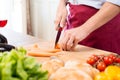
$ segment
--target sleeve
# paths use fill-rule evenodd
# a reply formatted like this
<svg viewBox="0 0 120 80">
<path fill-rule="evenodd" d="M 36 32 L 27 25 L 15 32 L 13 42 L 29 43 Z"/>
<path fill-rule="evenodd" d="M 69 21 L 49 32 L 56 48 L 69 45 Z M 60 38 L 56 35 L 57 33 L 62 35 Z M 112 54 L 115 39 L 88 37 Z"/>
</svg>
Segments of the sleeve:
<svg viewBox="0 0 120 80">
<path fill-rule="evenodd" d="M 105 0 L 107 1 L 117 5 L 120 6 L 120 0 Z"/>
</svg>

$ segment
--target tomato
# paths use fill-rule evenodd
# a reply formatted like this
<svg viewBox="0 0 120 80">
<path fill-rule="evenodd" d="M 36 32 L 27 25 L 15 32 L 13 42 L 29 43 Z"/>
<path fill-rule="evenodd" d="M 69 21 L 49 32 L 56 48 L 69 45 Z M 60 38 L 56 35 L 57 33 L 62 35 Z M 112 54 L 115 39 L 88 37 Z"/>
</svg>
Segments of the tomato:
<svg viewBox="0 0 120 80">
<path fill-rule="evenodd" d="M 120 58 L 118 56 L 115 60 L 115 62 L 120 63 Z"/>
<path fill-rule="evenodd" d="M 113 59 L 113 61 L 117 58 L 114 54 L 110 54 L 109 57 Z"/>
<path fill-rule="evenodd" d="M 97 55 L 93 55 L 89 58 L 93 58 L 96 62 L 99 58 Z"/>
<path fill-rule="evenodd" d="M 107 56 L 106 55 L 103 59 L 104 63 L 107 65 L 109 65 L 113 63 L 113 59 L 111 57 Z"/>
<path fill-rule="evenodd" d="M 89 57 L 87 60 L 87 63 L 91 65 L 94 65 L 96 61 L 92 58 Z"/>
<path fill-rule="evenodd" d="M 97 69 L 100 71 L 104 71 L 106 67 L 106 64 L 103 62 L 99 62 L 97 65 Z"/>
</svg>

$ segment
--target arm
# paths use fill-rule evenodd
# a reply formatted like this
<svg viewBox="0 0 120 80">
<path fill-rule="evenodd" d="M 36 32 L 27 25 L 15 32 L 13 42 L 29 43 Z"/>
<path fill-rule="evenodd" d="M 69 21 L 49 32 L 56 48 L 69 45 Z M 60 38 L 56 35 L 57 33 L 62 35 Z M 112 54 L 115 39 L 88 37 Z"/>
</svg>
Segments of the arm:
<svg viewBox="0 0 120 80">
<path fill-rule="evenodd" d="M 104 3 L 104 4 L 98 12 L 89 19 L 82 25 L 80 26 L 82 27 L 73 28 L 75 29 L 66 30 L 64 34 L 62 39 L 60 39 L 60 45 L 63 50 L 70 50 L 75 47 L 78 43 L 80 41 L 86 38 L 89 34 L 103 25 L 109 21 L 117 15 L 120 11 L 120 7 L 111 3 L 107 2 Z"/>
<path fill-rule="evenodd" d="M 69 0 L 60 0 L 59 3 L 61 5 L 62 5 L 66 6 L 66 2 Z"/>
<path fill-rule="evenodd" d="M 61 27 L 64 27 L 66 23 L 66 18 L 68 13 L 66 7 L 66 2 L 69 0 L 60 0 L 58 6 L 56 14 L 56 17 L 54 22 L 56 30 L 58 30 L 58 25 L 60 24 Z"/>
<path fill-rule="evenodd" d="M 87 31 L 91 33 L 92 32 L 106 23 L 116 16 L 120 11 L 120 7 L 111 3 L 107 2 L 105 2 L 105 3 L 97 13 L 93 16 L 84 24 L 82 25 L 85 27 L 90 31 Z"/>
</svg>

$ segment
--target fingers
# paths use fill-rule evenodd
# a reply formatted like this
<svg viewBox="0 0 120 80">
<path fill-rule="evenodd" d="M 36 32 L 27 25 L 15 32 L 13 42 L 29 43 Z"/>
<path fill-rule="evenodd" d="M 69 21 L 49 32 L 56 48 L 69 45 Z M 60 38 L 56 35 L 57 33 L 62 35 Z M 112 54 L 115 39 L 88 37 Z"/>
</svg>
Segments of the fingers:
<svg viewBox="0 0 120 80">
<path fill-rule="evenodd" d="M 66 24 L 66 15 L 64 15 L 61 20 L 60 25 L 62 27 L 64 27 Z"/>
<path fill-rule="evenodd" d="M 63 12 L 65 13 L 57 14 L 55 21 L 54 22 L 56 31 L 57 30 L 59 30 L 59 25 L 60 23 L 60 27 L 64 28 L 66 24 L 67 12 L 68 11 Z"/>
<path fill-rule="evenodd" d="M 74 50 L 74 49 L 77 45 L 79 43 L 79 39 L 76 38 L 74 41 L 72 46 L 70 50 Z"/>
<path fill-rule="evenodd" d="M 59 30 L 59 26 L 63 28 L 65 27 L 66 24 L 66 17 L 62 17 L 62 18 L 57 19 L 54 21 L 55 27 L 56 30 Z M 60 24 L 60 25 L 59 25 Z"/>
<path fill-rule="evenodd" d="M 61 16 L 57 16 L 57 17 L 54 22 L 55 26 L 55 29 L 58 30 L 59 30 L 59 25 L 61 21 L 62 17 Z"/>
<path fill-rule="evenodd" d="M 69 51 L 77 45 L 78 41 L 79 40 L 76 40 L 74 35 L 70 35 L 72 34 L 67 32 L 67 33 L 66 35 L 66 31 L 65 34 L 63 36 L 62 41 L 60 38 L 60 44 L 61 48 L 65 51 Z"/>
<path fill-rule="evenodd" d="M 66 35 L 62 36 L 65 37 L 61 39 L 63 40 L 60 40 L 60 44 L 61 48 L 65 51 L 67 50 L 67 45 L 66 44 L 68 41 L 68 37 Z"/>
<path fill-rule="evenodd" d="M 64 33 L 63 38 L 60 39 L 60 44 L 61 48 L 65 51 L 68 51 L 73 50 L 80 40 L 81 39 L 77 38 L 77 36 L 73 34 L 68 30 Z"/>
<path fill-rule="evenodd" d="M 67 51 L 71 50 L 72 46 L 73 48 L 74 42 L 74 36 L 71 36 L 67 43 L 66 42 L 67 48 L 66 46 L 67 49 L 65 50 L 69 50 Z"/>
</svg>

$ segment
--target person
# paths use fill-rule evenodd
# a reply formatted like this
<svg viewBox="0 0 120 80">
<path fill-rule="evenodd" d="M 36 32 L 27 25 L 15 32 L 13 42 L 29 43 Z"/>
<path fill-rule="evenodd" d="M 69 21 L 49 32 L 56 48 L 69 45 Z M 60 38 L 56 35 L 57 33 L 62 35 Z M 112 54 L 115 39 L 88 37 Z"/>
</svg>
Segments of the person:
<svg viewBox="0 0 120 80">
<path fill-rule="evenodd" d="M 57 31 L 59 29 L 58 25 L 60 24 L 60 26 L 64 28 L 64 31 L 59 43 L 62 49 L 68 51 L 73 49 L 78 44 L 87 46 L 91 47 L 108 51 L 114 52 L 120 54 L 120 0 L 60 0 L 59 3 L 56 14 L 55 23 L 55 27 Z M 69 8 L 66 7 L 68 6 Z"/>
</svg>

